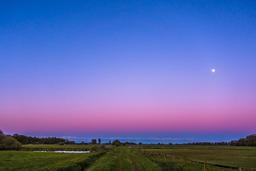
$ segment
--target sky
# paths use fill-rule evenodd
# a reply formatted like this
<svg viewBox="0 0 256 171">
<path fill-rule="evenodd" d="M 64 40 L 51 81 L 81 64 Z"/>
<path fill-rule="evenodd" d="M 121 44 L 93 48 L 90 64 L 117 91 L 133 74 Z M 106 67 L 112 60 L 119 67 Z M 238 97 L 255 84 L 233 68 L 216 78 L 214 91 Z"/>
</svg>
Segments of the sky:
<svg viewBox="0 0 256 171">
<path fill-rule="evenodd" d="M 90 134 L 115 135 L 182 135 L 186 136 L 203 135 L 212 138 L 219 136 L 224 137 L 245 135 L 256 132 L 255 122 L 256 114 L 256 1 L 246 0 L 165 0 L 99 0 L 75 1 L 61 0 L 13 1 L 1 0 L 0 5 L 0 129 L 8 133 L 18 133 L 38 135 L 86 135 Z"/>
</svg>

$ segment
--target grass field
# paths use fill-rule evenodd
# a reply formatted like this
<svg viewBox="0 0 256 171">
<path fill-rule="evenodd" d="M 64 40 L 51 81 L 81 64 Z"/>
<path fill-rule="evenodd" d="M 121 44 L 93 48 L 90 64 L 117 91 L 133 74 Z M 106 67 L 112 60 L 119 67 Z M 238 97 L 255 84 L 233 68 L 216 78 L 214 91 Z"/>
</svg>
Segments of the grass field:
<svg viewBox="0 0 256 171">
<path fill-rule="evenodd" d="M 110 152 L 98 160 L 88 171 L 160 171 L 161 169 L 158 165 L 142 155 L 136 151 L 136 150 L 125 147 L 119 147 L 114 149 Z"/>
<path fill-rule="evenodd" d="M 29 145 L 24 145 L 22 146 L 22 150 L 27 151 L 33 151 L 38 150 L 36 151 L 44 150 L 48 151 L 61 150 L 67 150 L 80 151 L 85 151 L 89 150 L 92 151 L 96 151 L 103 148 L 104 147 L 109 148 L 112 146 L 110 145 L 106 145 L 102 146 L 100 145 L 82 144 L 72 145 L 74 144 L 60 145 L 55 145 L 37 144 L 27 144 Z"/>
<path fill-rule="evenodd" d="M 19 171 L 26 170 L 45 170 L 80 171 L 85 169 L 91 171 L 158 171 L 162 170 L 167 171 L 201 171 L 205 169 L 207 171 L 222 171 L 235 170 L 227 167 L 239 167 L 243 170 L 256 168 L 256 147 L 245 147 L 223 146 L 210 146 L 188 145 L 141 145 L 116 147 L 108 145 L 104 147 L 101 145 L 25 145 L 21 151 L 0 151 L 0 170 L 15 170 Z M 49 151 L 58 150 L 91 150 L 96 149 L 92 153 L 86 154 L 64 154 L 49 152 L 42 153 L 40 152 L 32 152 L 35 150 L 45 150 Z"/>
<path fill-rule="evenodd" d="M 40 170 L 61 170 L 59 169 L 66 170 L 81 170 L 86 164 L 90 164 L 90 160 L 91 162 L 95 156 L 92 154 L 64 154 L 49 152 L 45 153 L 41 152 L 19 151 L 1 151 L 0 154 L 0 170 L 20 170 L 18 171 L 27 170 L 35 171 Z"/>
<path fill-rule="evenodd" d="M 162 159 L 162 163 L 164 158 L 168 164 L 168 162 L 183 161 L 187 163 L 197 164 L 203 166 L 205 162 L 207 166 L 210 167 L 214 165 L 218 165 L 245 168 L 256 168 L 256 147 L 247 147 L 225 146 L 214 146 L 180 145 L 177 146 L 167 146 L 164 148 L 160 146 L 144 146 L 142 150 L 143 153 L 154 160 L 158 160 Z M 220 169 L 225 170 L 224 167 Z M 175 162 L 178 163 L 180 162 Z M 215 167 L 218 168 L 220 167 Z"/>
</svg>

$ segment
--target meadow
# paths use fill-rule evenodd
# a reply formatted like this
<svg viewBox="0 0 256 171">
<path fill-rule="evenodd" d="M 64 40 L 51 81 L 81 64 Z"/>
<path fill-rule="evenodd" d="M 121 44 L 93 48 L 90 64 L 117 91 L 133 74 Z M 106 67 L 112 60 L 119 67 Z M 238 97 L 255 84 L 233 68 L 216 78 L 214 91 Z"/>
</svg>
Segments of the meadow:
<svg viewBox="0 0 256 171">
<path fill-rule="evenodd" d="M 163 170 L 166 171 L 189 171 L 205 170 L 209 171 L 234 170 L 256 170 L 256 147 L 250 147 L 224 146 L 217 145 L 215 146 L 197 145 L 127 145 L 118 147 L 109 145 L 23 145 L 22 150 L 18 151 L 0 151 L 0 170 L 47 170 L 64 170 L 79 171 L 83 170 L 94 171 L 159 171 Z M 50 152 L 34 152 L 32 151 L 43 150 L 49 151 L 58 150 L 89 150 L 92 152 L 88 154 L 66 154 Z"/>
<path fill-rule="evenodd" d="M 110 145 L 102 145 L 84 144 L 67 144 L 63 145 L 51 144 L 30 144 L 26 145 L 22 145 L 22 150 L 25 151 L 42 151 L 46 150 L 47 151 L 64 150 L 81 151 L 88 151 L 86 150 L 93 151 L 99 151 L 100 149 L 104 150 L 104 148 L 109 148 L 112 146 Z"/>
<path fill-rule="evenodd" d="M 256 147 L 227 146 L 219 146 L 221 145 L 216 146 L 212 145 L 213 146 L 195 145 L 178 145 L 174 146 L 144 146 L 140 150 L 143 154 L 160 165 L 164 168 L 176 170 L 174 168 L 178 170 L 182 169 L 183 170 L 201 170 L 205 168 L 207 170 L 238 170 L 239 168 L 242 170 L 256 170 Z"/>
<path fill-rule="evenodd" d="M 51 170 L 55 171 L 60 170 L 81 170 L 85 167 L 89 165 L 95 160 L 96 160 L 99 154 L 68 154 L 49 152 L 41 152 L 21 151 L 0 151 L 0 170 L 4 170 L 31 171 Z"/>
<path fill-rule="evenodd" d="M 96 161 L 94 165 L 87 170 L 92 171 L 160 171 L 161 169 L 159 166 L 148 158 L 144 156 L 138 151 L 131 148 L 125 147 L 117 147 L 112 150 L 104 156 L 97 161 Z"/>
</svg>

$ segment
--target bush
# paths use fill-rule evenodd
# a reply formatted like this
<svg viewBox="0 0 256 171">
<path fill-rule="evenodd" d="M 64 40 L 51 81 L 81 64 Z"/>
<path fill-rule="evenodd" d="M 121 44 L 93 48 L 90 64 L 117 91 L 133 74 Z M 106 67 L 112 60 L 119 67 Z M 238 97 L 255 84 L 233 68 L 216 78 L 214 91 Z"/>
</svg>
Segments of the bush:
<svg viewBox="0 0 256 171">
<path fill-rule="evenodd" d="M 122 145 L 120 141 L 119 140 L 115 140 L 111 143 L 113 144 L 111 145 L 118 146 Z"/>
<path fill-rule="evenodd" d="M 4 139 L 5 136 L 1 130 L 0 131 L 0 142 L 3 138 Z"/>
<path fill-rule="evenodd" d="M 14 138 L 9 136 L 5 136 L 2 132 L 1 130 L 0 133 L 0 150 L 17 150 L 21 148 L 21 143 L 19 142 Z"/>
</svg>

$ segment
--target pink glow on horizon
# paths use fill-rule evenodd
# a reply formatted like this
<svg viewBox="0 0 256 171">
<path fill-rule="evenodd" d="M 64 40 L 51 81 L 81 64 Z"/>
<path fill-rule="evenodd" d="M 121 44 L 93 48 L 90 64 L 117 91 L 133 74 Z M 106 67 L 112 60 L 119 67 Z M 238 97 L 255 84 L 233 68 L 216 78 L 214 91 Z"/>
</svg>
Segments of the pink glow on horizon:
<svg viewBox="0 0 256 171">
<path fill-rule="evenodd" d="M 233 131 L 254 130 L 254 122 L 256 119 L 253 108 L 249 110 L 242 107 L 235 107 L 231 108 L 223 107 L 216 108 L 215 110 L 211 107 L 189 107 L 185 108 L 179 107 L 165 107 L 161 106 L 127 107 L 128 106 L 117 107 L 103 107 L 99 108 L 89 107 L 72 108 L 68 107 L 63 107 L 63 109 L 49 108 L 51 109 L 40 110 L 36 108 L 32 112 L 30 107 L 22 110 L 19 108 L 10 110 L 2 111 L 6 113 L 4 117 L 1 117 L 1 126 L 5 128 L 10 128 L 14 131 L 20 131 L 24 132 L 29 131 L 65 131 L 88 132 L 100 132 L 104 131 L 113 132 L 113 131 L 128 132 L 163 131 L 177 132 L 180 131 L 196 131 L 200 132 L 215 131 Z M 19 111 L 19 115 L 15 114 Z"/>
<path fill-rule="evenodd" d="M 1 103 L 0 114 L 0 121 L 1 129 L 14 132 L 46 132 L 57 131 L 62 132 L 66 131 L 81 132 L 112 132 L 116 131 L 123 132 L 170 132 L 191 131 L 195 132 L 224 131 L 243 131 L 254 130 L 256 117 L 255 113 L 256 107 L 254 104 L 255 97 L 244 91 L 227 90 L 225 89 L 219 92 L 215 89 L 212 91 L 205 89 L 195 92 L 190 88 L 184 92 L 180 93 L 170 90 L 169 92 L 158 89 L 154 91 L 146 90 L 142 87 L 133 91 L 127 91 L 115 90 L 108 92 L 105 90 L 92 93 L 88 91 L 76 90 L 72 96 L 72 92 L 58 92 L 55 96 L 49 92 L 45 94 L 35 92 L 27 94 L 16 94 L 13 97 L 9 96 Z"/>
</svg>

